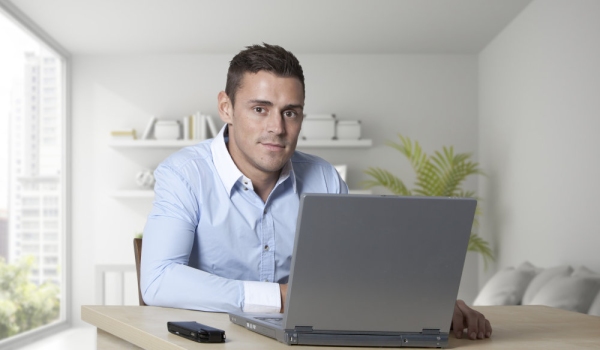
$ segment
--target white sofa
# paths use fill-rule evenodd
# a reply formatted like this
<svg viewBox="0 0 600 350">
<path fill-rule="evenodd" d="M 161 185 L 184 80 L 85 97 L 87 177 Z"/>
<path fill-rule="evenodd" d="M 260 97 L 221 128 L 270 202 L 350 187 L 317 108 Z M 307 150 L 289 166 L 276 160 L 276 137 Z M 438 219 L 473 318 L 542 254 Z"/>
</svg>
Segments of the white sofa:
<svg viewBox="0 0 600 350">
<path fill-rule="evenodd" d="M 600 317 L 600 275 L 583 266 L 574 269 L 570 266 L 558 266 L 550 268 L 538 268 L 527 261 L 515 268 L 511 267 L 500 270 L 488 281 L 479 293 L 474 302 L 474 306 L 493 305 L 545 305 L 588 314 Z"/>
</svg>

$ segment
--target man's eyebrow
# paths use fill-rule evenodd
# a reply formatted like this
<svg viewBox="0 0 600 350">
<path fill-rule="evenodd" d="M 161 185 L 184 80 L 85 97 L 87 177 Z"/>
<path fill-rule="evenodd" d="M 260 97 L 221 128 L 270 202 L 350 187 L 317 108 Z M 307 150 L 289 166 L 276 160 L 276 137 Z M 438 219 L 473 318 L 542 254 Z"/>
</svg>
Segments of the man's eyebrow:
<svg viewBox="0 0 600 350">
<path fill-rule="evenodd" d="M 304 106 L 301 104 L 289 104 L 284 107 L 285 110 L 290 109 L 303 109 Z"/>
<path fill-rule="evenodd" d="M 251 104 L 259 104 L 264 105 L 273 106 L 273 103 L 270 101 L 266 100 L 262 100 L 254 99 L 255 100 L 250 100 L 246 103 Z"/>
<path fill-rule="evenodd" d="M 246 103 L 251 104 L 258 104 L 262 105 L 273 106 L 274 104 L 270 101 L 266 100 L 252 99 L 254 100 L 250 100 Z M 300 104 L 289 104 L 283 107 L 284 110 L 293 109 L 303 109 L 304 105 Z"/>
</svg>

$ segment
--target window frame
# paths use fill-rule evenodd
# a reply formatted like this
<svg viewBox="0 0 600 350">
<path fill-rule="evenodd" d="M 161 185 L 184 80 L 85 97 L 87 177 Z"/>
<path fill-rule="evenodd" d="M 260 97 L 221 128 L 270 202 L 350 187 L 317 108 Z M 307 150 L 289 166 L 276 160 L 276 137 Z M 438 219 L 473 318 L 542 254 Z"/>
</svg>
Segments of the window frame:
<svg viewBox="0 0 600 350">
<path fill-rule="evenodd" d="M 63 318 L 57 322 L 15 335 L 9 338 L 0 341 L 0 346 L 4 349 L 15 349 L 55 334 L 60 331 L 70 328 L 73 324 L 72 315 L 72 293 L 71 232 L 72 218 L 71 203 L 72 199 L 71 194 L 71 139 L 71 89 L 72 85 L 71 78 L 71 69 L 72 65 L 71 54 L 26 15 L 17 7 L 9 1 L 0 0 L 0 12 L 15 23 L 19 27 L 60 58 L 62 69 L 62 89 L 64 93 L 61 101 L 64 106 L 61 117 L 62 138 L 61 143 L 62 150 L 61 171 L 60 181 L 62 186 L 61 193 L 64 199 L 61 204 L 61 214 L 59 218 L 63 225 L 64 238 L 61 243 L 62 252 L 60 257 L 64 263 L 64 268 L 60 270 L 61 280 L 60 290 L 61 296 L 60 314 Z"/>
</svg>

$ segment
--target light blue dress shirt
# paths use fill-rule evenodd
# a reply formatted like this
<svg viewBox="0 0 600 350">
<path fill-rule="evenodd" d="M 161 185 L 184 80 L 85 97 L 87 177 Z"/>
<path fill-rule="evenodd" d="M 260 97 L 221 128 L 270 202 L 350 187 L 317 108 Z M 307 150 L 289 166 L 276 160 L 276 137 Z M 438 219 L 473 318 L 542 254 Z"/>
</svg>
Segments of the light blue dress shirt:
<svg viewBox="0 0 600 350">
<path fill-rule="evenodd" d="M 161 163 L 155 171 L 155 200 L 144 230 L 141 269 L 141 290 L 145 302 L 150 305 L 222 312 L 245 310 L 244 301 L 248 302 L 249 281 L 265 282 L 279 290 L 278 283 L 288 283 L 300 195 L 304 193 L 348 193 L 348 188 L 333 166 L 321 158 L 296 151 L 289 162 L 283 167 L 279 180 L 265 203 L 253 190 L 252 183 L 236 166 L 226 148 L 226 125 L 216 137 L 178 151 Z"/>
</svg>

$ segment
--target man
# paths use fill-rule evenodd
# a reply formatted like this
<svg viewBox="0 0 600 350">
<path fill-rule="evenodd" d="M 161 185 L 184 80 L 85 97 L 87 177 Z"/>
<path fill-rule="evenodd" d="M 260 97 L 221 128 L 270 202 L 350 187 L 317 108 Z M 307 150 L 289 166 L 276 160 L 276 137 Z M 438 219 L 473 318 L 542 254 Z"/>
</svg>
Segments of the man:
<svg viewBox="0 0 600 350">
<path fill-rule="evenodd" d="M 302 123 L 305 93 L 303 71 L 295 56 L 281 47 L 266 44 L 251 46 L 237 54 L 230 63 L 225 91 L 218 94 L 218 111 L 225 125 L 215 138 L 184 149 L 167 158 L 156 170 L 155 201 L 144 231 L 144 244 L 141 266 L 141 290 L 145 303 L 152 305 L 221 312 L 240 310 L 247 312 L 283 312 L 286 295 L 300 194 L 305 192 L 320 193 L 347 193 L 348 189 L 331 164 L 317 157 L 295 151 Z M 459 337 L 467 326 L 471 339 L 488 337 L 492 334 L 489 322 L 480 314 L 457 301 L 453 323 Z"/>
</svg>

